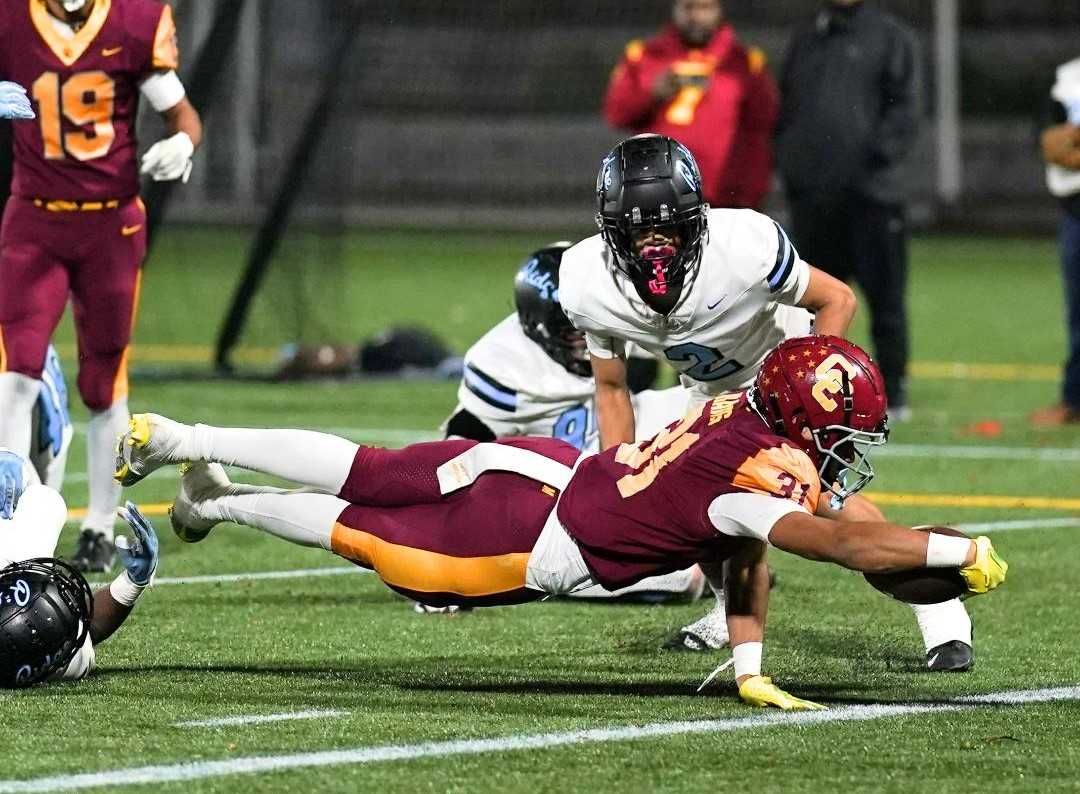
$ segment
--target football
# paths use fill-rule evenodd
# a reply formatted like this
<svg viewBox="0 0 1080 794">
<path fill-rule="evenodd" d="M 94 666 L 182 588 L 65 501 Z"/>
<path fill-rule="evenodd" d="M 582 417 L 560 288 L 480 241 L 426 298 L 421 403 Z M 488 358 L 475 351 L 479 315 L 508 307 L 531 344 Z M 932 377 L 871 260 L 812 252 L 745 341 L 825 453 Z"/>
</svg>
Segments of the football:
<svg viewBox="0 0 1080 794">
<path fill-rule="evenodd" d="M 957 569 L 949 568 L 919 568 L 905 571 L 883 574 L 865 573 L 865 578 L 874 588 L 900 601 L 915 604 L 932 604 L 950 600 L 958 597 L 967 591 L 967 585 Z M 959 537 L 968 537 L 965 533 L 949 527 L 939 526 L 921 526 L 914 529 Z"/>
</svg>

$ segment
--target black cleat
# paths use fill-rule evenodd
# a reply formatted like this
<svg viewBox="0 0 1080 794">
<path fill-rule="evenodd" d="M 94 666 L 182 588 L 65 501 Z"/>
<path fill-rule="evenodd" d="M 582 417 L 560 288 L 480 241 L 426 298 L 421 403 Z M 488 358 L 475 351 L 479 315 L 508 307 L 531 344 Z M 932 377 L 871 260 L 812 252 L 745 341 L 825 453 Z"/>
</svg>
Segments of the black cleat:
<svg viewBox="0 0 1080 794">
<path fill-rule="evenodd" d="M 71 559 L 71 565 L 82 573 L 95 572 L 104 573 L 110 571 L 113 566 L 115 558 L 115 547 L 112 541 L 106 538 L 105 534 L 91 529 L 83 529 L 79 536 L 76 550 Z"/>
<path fill-rule="evenodd" d="M 926 657 L 928 669 L 933 672 L 962 672 L 969 671 L 974 665 L 972 646 L 958 640 L 953 640 L 936 646 L 928 651 Z"/>
</svg>

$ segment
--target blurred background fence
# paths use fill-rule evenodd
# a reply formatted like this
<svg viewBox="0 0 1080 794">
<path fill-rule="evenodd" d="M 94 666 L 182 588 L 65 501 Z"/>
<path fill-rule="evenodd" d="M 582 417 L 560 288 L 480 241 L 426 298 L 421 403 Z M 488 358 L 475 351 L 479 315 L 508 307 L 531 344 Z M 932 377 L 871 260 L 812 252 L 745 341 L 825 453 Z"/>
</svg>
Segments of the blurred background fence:
<svg viewBox="0 0 1080 794">
<path fill-rule="evenodd" d="M 209 87 L 213 97 L 206 142 L 192 185 L 176 193 L 169 220 L 208 222 L 256 222 L 273 202 L 291 156 L 310 146 L 303 168 L 294 174 L 298 214 L 350 224 L 581 229 L 589 220 L 593 174 L 601 157 L 620 136 L 601 121 L 598 109 L 608 76 L 628 40 L 650 36 L 669 16 L 670 2 L 625 3 L 614 0 L 504 0 L 474 3 L 413 0 L 359 2 L 356 31 L 349 33 L 350 4 L 341 0 L 175 0 L 188 77 L 226 2 L 240 16 L 235 41 Z M 1074 56 L 1080 6 L 1073 0 L 885 0 L 882 5 L 911 23 L 921 36 L 927 118 L 918 155 L 913 216 L 921 224 L 954 224 L 1006 230 L 1049 228 L 1055 217 L 1035 152 L 1033 120 L 1057 64 Z M 764 48 L 777 72 L 791 27 L 815 11 L 810 0 L 727 0 L 726 11 L 744 41 Z M 334 94 L 326 127 L 313 136 L 308 122 L 329 76 Z M 946 108 L 959 111 L 958 125 L 939 134 L 943 95 Z M 351 38 L 343 63 L 332 63 L 336 46 L 347 33 Z M 958 74 L 958 93 L 940 92 L 954 65 Z M 783 215 L 783 207 L 775 194 L 769 208 Z"/>
</svg>

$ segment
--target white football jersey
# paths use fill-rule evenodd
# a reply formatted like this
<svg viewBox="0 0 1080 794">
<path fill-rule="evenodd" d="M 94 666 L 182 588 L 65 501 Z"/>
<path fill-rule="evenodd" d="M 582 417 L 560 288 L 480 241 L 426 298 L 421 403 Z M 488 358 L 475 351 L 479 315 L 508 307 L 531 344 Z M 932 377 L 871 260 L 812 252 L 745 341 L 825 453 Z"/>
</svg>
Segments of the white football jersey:
<svg viewBox="0 0 1080 794">
<path fill-rule="evenodd" d="M 812 313 L 795 306 L 802 297 L 810 279 L 809 265 L 801 260 L 783 229 L 769 217 L 749 209 L 713 209 L 708 212 L 708 229 L 697 277 L 677 308 L 667 317 L 655 312 L 640 299 L 630 281 L 610 264 L 610 253 L 600 234 L 586 239 L 564 253 L 560 269 L 560 303 L 575 326 L 585 332 L 590 353 L 599 358 L 625 357 L 627 343 L 634 343 L 672 364 L 679 371 L 683 385 L 699 398 L 750 386 L 765 355 L 782 340 L 811 333 Z"/>
<path fill-rule="evenodd" d="M 40 557 L 54 557 L 56 544 L 67 517 L 67 510 L 63 499 L 58 492 L 46 486 L 32 482 L 22 493 L 13 517 L 9 520 L 0 519 L 0 569 L 10 563 Z M 65 669 L 54 674 L 49 680 L 80 680 L 93 670 L 96 658 L 93 644 L 88 633 L 83 645 Z"/>
<path fill-rule="evenodd" d="M 516 313 L 503 320 L 466 351 L 463 376 L 458 393 L 459 402 L 453 413 L 464 408 L 483 422 L 499 438 L 526 435 L 556 437 L 586 451 L 595 451 L 598 435 L 595 419 L 593 379 L 572 374 L 554 360 L 535 342 L 526 336 Z M 684 414 L 689 396 L 681 387 L 656 391 L 645 391 L 633 396 L 638 423 L 638 438 L 644 440 Z"/>
</svg>

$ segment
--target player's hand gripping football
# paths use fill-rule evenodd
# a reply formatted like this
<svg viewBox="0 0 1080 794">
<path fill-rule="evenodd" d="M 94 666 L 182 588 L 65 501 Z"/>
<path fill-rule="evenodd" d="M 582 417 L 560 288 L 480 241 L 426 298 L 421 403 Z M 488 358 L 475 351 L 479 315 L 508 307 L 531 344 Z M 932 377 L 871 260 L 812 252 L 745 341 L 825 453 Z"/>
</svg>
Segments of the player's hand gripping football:
<svg viewBox="0 0 1080 794">
<path fill-rule="evenodd" d="M 985 593 L 999 586 L 1005 579 L 1009 566 L 994 550 L 991 540 L 986 536 L 979 536 L 974 539 L 976 546 L 976 556 L 974 561 L 971 565 L 961 569 L 960 573 L 967 584 L 969 593 L 973 595 Z"/>
<path fill-rule="evenodd" d="M 756 675 L 746 679 L 739 686 L 739 694 L 741 699 L 749 705 L 761 707 L 775 707 L 786 711 L 791 710 L 818 710 L 827 708 L 820 704 L 798 698 L 786 692 L 775 685 L 770 677 Z"/>
<path fill-rule="evenodd" d="M 143 516 L 134 503 L 129 501 L 117 511 L 130 528 L 132 537 L 119 536 L 116 540 L 116 548 L 131 580 L 136 585 L 145 586 L 150 584 L 156 570 L 159 558 L 159 545 L 157 535 L 151 522 Z"/>
<path fill-rule="evenodd" d="M 35 115 L 24 88 L 16 83 L 5 81 L 0 81 L 0 118 L 25 120 L 34 119 Z"/>
<path fill-rule="evenodd" d="M 192 168 L 192 156 L 194 152 L 194 144 L 186 132 L 181 131 L 154 144 L 141 158 L 141 174 L 149 174 L 154 181 L 170 181 L 180 179 L 184 184 L 188 181 Z"/>
</svg>

